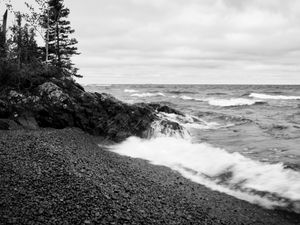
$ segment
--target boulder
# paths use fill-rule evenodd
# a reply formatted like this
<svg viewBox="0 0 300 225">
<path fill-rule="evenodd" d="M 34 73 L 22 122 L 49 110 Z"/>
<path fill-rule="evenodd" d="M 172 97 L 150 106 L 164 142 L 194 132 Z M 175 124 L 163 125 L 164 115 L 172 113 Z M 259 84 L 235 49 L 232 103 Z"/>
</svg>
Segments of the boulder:
<svg viewBox="0 0 300 225">
<path fill-rule="evenodd" d="M 183 116 L 185 115 L 181 112 L 166 105 L 163 105 L 155 103 L 150 103 L 149 106 L 150 106 L 155 110 L 158 112 L 162 112 L 171 114 L 175 114 Z"/>
<path fill-rule="evenodd" d="M 62 89 L 55 84 L 51 82 L 46 82 L 38 87 L 39 93 L 39 95 L 46 98 L 51 101 L 52 104 L 61 104 L 65 103 L 68 99 L 70 99 L 69 95 L 65 93 Z"/>
<path fill-rule="evenodd" d="M 0 130 L 14 130 L 22 128 L 14 121 L 10 119 L 0 119 Z"/>
<path fill-rule="evenodd" d="M 15 121 L 25 129 L 35 130 L 39 128 L 38 124 L 34 117 L 32 116 L 22 116 L 15 119 Z"/>
<path fill-rule="evenodd" d="M 11 103 L 17 103 L 24 102 L 26 98 L 23 94 L 18 92 L 14 90 L 12 90 L 9 92 L 8 99 L 9 100 L 13 102 Z"/>
<path fill-rule="evenodd" d="M 158 137 L 162 136 L 173 137 L 178 137 L 185 138 L 188 133 L 179 123 L 165 119 L 159 119 L 161 120 L 157 120 L 146 130 L 145 135 L 144 137 L 147 138 Z"/>
</svg>

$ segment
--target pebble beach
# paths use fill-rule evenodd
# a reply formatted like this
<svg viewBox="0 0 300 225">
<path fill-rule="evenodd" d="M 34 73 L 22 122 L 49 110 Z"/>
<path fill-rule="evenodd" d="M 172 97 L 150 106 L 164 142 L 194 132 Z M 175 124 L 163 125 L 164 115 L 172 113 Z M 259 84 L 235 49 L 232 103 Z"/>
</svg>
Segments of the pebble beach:
<svg viewBox="0 0 300 225">
<path fill-rule="evenodd" d="M 209 189 L 199 184 L 194 183 L 183 177 L 178 173 L 166 167 L 151 165 L 148 161 L 121 156 L 109 151 L 105 146 L 110 143 L 103 138 L 89 135 L 77 128 L 21 130 L 0 131 L 0 224 L 225 224 L 281 224 L 300 224 L 300 218 L 299 214 L 278 210 L 269 210 Z"/>
</svg>

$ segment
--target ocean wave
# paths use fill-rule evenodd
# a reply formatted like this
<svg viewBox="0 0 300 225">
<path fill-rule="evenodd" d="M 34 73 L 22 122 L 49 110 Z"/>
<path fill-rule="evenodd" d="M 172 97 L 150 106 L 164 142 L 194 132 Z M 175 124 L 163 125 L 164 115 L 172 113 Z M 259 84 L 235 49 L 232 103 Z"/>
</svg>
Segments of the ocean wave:
<svg viewBox="0 0 300 225">
<path fill-rule="evenodd" d="M 129 93 L 133 93 L 140 92 L 138 90 L 130 89 L 125 89 L 124 92 Z"/>
<path fill-rule="evenodd" d="M 232 98 L 230 99 L 211 99 L 207 100 L 210 105 L 215 106 L 227 107 L 232 106 L 241 106 L 250 105 L 261 104 L 265 103 L 265 102 L 261 100 L 257 100 L 242 98 Z"/>
<path fill-rule="evenodd" d="M 236 125 L 232 123 L 228 124 L 220 124 L 217 122 L 208 122 L 200 118 L 195 116 L 187 115 L 182 116 L 177 114 L 169 113 L 161 113 L 157 115 L 162 119 L 166 119 L 170 121 L 175 122 L 179 124 L 188 130 L 192 129 L 207 130 L 211 130 L 223 128 L 228 127 Z"/>
<path fill-rule="evenodd" d="M 109 87 L 113 85 L 111 84 L 93 84 L 90 86 L 103 87 Z"/>
<path fill-rule="evenodd" d="M 188 91 L 169 91 L 166 93 L 175 94 L 194 94 L 198 92 Z"/>
<path fill-rule="evenodd" d="M 199 101 L 203 101 L 203 99 L 191 97 L 189 96 L 183 95 L 178 98 L 185 100 Z"/>
<path fill-rule="evenodd" d="M 119 154 L 147 160 L 153 164 L 166 166 L 181 173 L 185 177 L 193 181 L 206 186 L 214 190 L 226 193 L 240 199 L 269 208 L 284 208 L 293 210 L 295 212 L 300 213 L 300 173 L 290 169 L 286 169 L 283 164 L 270 164 L 253 160 L 238 153 L 230 153 L 221 148 L 217 148 L 205 143 L 193 143 L 189 140 L 181 138 L 169 137 L 158 137 L 150 139 L 142 139 L 135 137 L 130 137 L 123 143 L 113 146 L 111 150 Z"/>
<path fill-rule="evenodd" d="M 249 96 L 249 97 L 261 99 L 265 99 L 282 100 L 300 100 L 300 96 L 293 96 L 277 95 L 272 95 L 256 93 L 251 93 Z"/>
<path fill-rule="evenodd" d="M 207 111 L 209 112 L 198 112 L 196 115 L 200 118 L 205 118 L 205 120 L 209 121 L 213 121 L 210 123 L 218 123 L 220 128 L 225 127 L 237 126 L 240 125 L 253 123 L 253 120 L 250 119 L 243 116 L 233 115 L 223 113 L 215 112 L 211 112 Z"/>
<path fill-rule="evenodd" d="M 207 93 L 206 95 L 210 96 L 211 95 L 227 95 L 227 93 L 219 92 L 215 92 L 211 93 Z"/>
<path fill-rule="evenodd" d="M 138 94 L 138 93 L 130 95 L 133 97 L 142 97 L 140 98 L 145 97 L 155 97 L 160 96 L 164 96 L 166 95 L 160 92 L 152 93 L 146 92 L 148 93 L 142 93 Z"/>
</svg>

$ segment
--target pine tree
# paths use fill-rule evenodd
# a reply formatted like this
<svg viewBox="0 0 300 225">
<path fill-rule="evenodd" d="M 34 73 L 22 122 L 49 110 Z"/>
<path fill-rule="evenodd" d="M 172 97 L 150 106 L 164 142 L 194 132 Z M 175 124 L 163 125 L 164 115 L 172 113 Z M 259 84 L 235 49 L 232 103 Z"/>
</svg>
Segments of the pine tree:
<svg viewBox="0 0 300 225">
<path fill-rule="evenodd" d="M 11 28 L 12 36 L 10 40 L 9 41 L 11 46 L 10 53 L 10 58 L 15 60 L 19 68 L 21 68 L 23 64 L 27 64 L 35 62 L 39 57 L 40 59 L 40 54 L 38 51 L 38 47 L 36 42 L 35 37 L 36 36 L 33 28 L 30 28 L 28 23 L 25 23 L 25 25 L 22 25 L 22 18 L 23 18 L 20 12 L 16 12 L 16 24 L 14 24 Z"/>
<path fill-rule="evenodd" d="M 74 38 L 70 38 L 70 35 L 75 32 L 70 25 L 70 21 L 66 20 L 70 12 L 68 8 L 64 7 L 63 0 L 49 0 L 47 13 L 44 17 L 44 27 L 46 30 L 46 39 L 48 42 L 49 56 L 49 60 L 51 64 L 57 66 L 63 73 L 65 77 L 72 76 L 82 77 L 77 74 L 77 68 L 75 68 L 71 61 L 71 56 L 79 54 L 77 50 L 76 44 L 79 42 Z"/>
</svg>

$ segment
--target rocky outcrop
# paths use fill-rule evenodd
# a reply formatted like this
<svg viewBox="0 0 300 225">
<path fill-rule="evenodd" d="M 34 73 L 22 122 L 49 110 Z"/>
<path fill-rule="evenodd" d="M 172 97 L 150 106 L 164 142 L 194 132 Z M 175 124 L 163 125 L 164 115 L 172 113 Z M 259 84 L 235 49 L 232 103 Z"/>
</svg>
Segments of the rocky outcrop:
<svg viewBox="0 0 300 225">
<path fill-rule="evenodd" d="M 128 137 L 133 135 L 141 137 L 146 137 L 153 121 L 158 119 L 156 112 L 181 113 L 167 106 L 161 106 L 157 104 L 142 104 L 144 103 L 130 105 L 120 101 L 108 94 L 93 93 L 85 92 L 81 86 L 69 80 L 64 81 L 56 80 L 52 80 L 37 87 L 34 92 L 29 94 L 21 93 L 15 90 L 10 90 L 5 98 L 0 99 L 0 118 L 8 118 L 19 125 L 28 129 L 35 129 L 38 127 L 51 127 L 55 128 L 76 127 L 95 135 L 105 136 L 115 141 L 121 141 Z M 8 125 L 1 123 L 0 129 L 10 129 Z"/>
</svg>

